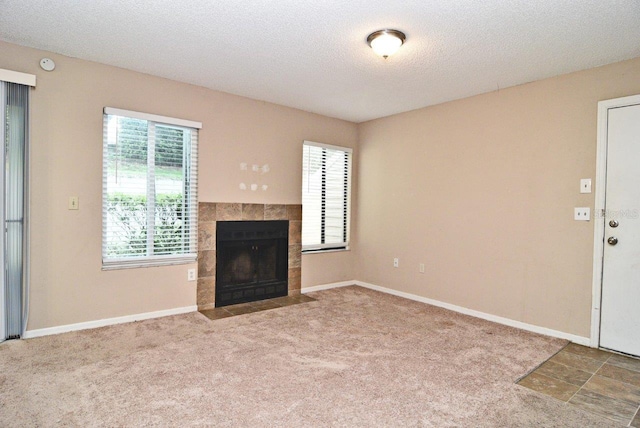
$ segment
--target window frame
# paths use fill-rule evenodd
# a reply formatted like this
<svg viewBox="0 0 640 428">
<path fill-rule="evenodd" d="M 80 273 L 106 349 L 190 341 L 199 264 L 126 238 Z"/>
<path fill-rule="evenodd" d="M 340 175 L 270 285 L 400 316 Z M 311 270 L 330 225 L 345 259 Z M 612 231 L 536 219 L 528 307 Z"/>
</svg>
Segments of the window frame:
<svg viewBox="0 0 640 428">
<path fill-rule="evenodd" d="M 345 196 L 345 207 L 343 223 L 344 227 L 343 231 L 344 243 L 322 243 L 302 245 L 302 254 L 309 254 L 342 251 L 350 251 L 351 204 L 353 160 L 353 149 L 348 147 L 339 146 L 321 143 L 305 140 L 303 143 L 303 163 L 305 146 L 313 147 L 317 147 L 330 150 L 335 150 L 343 152 L 347 155 L 346 189 Z M 304 211 L 304 188 L 302 189 L 303 209 L 303 217 L 302 219 L 303 225 L 305 220 Z M 302 179 L 303 187 L 305 182 L 304 171 L 304 165 L 303 168 L 303 175 Z M 321 202 L 321 211 L 325 205 Z M 325 216 L 322 212 L 321 219 Z"/>
<path fill-rule="evenodd" d="M 202 127 L 201 122 L 180 119 L 134 111 L 105 107 L 103 111 L 103 137 L 102 220 L 102 270 L 110 270 L 183 264 L 193 263 L 197 261 L 198 226 L 197 177 L 197 160 L 199 131 Z M 189 246 L 187 252 L 178 254 L 149 255 L 149 246 L 146 254 L 142 256 L 122 257 L 108 257 L 107 252 L 107 202 L 108 196 L 107 189 L 109 155 L 107 129 L 109 116 L 117 116 L 148 121 L 150 129 L 154 130 L 157 125 L 182 129 L 187 128 L 191 130 L 191 143 L 184 146 L 185 150 L 184 159 L 189 161 L 183 165 L 183 190 L 184 212 L 189 214 L 188 233 L 183 240 L 183 246 Z M 149 175 L 153 180 L 148 179 L 146 185 L 147 197 L 153 194 L 153 200 L 148 202 L 147 213 L 156 211 L 148 209 L 155 206 L 155 167 L 154 152 L 156 143 L 154 134 L 153 144 L 147 143 L 147 157 L 149 164 L 153 163 Z M 151 216 L 147 215 L 147 223 L 151 224 L 150 220 Z"/>
</svg>

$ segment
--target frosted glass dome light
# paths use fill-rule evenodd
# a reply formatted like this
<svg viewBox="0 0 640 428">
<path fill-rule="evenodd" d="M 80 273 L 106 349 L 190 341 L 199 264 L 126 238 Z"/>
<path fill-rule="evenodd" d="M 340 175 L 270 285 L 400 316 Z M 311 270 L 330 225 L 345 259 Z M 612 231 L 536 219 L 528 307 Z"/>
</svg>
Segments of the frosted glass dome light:
<svg viewBox="0 0 640 428">
<path fill-rule="evenodd" d="M 376 54 L 386 59 L 387 58 L 395 53 L 404 43 L 406 39 L 405 34 L 397 30 L 385 29 L 386 30 L 381 30 L 371 33 L 367 38 L 367 42 Z"/>
</svg>

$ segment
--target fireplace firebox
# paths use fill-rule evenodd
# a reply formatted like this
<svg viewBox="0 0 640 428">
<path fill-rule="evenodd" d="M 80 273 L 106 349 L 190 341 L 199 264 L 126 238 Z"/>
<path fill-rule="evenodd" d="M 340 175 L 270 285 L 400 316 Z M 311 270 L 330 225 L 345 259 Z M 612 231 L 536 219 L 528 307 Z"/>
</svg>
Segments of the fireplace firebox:
<svg viewBox="0 0 640 428">
<path fill-rule="evenodd" d="M 288 294 L 288 239 L 289 221 L 218 221 L 216 227 L 216 281 L 215 306 L 217 307 L 283 296 Z"/>
</svg>

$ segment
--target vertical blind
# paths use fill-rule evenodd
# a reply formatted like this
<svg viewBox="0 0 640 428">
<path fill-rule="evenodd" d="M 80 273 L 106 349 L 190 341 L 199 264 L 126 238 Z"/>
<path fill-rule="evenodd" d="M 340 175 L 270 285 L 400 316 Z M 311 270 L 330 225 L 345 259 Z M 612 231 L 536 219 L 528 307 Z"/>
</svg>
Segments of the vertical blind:
<svg viewBox="0 0 640 428">
<path fill-rule="evenodd" d="M 302 194 L 303 210 L 302 233 L 302 248 L 307 251 L 348 248 L 349 242 L 349 217 L 351 166 L 352 149 L 305 141 L 303 147 L 303 185 Z"/>
<path fill-rule="evenodd" d="M 197 253 L 197 142 L 200 123 L 110 108 L 105 108 L 103 131 L 103 268 L 118 268 L 195 261 Z"/>
<path fill-rule="evenodd" d="M 4 144 L 3 157 L 2 193 L 3 209 L 2 215 L 5 225 L 5 231 L 2 241 L 2 255 L 4 259 L 4 291 L 3 298 L 6 317 L 5 336 L 0 339 L 20 337 L 26 325 L 26 296 L 24 292 L 25 255 L 24 236 L 26 232 L 25 223 L 25 205 L 27 150 L 29 123 L 28 119 L 29 105 L 29 86 L 6 82 L 0 82 L 0 114 L 3 119 L 0 135 Z"/>
</svg>

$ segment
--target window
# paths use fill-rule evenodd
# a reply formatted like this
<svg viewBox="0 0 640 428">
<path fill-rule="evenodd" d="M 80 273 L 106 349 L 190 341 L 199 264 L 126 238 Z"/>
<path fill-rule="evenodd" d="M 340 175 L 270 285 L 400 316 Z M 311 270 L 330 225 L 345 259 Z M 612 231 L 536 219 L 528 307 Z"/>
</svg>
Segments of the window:
<svg viewBox="0 0 640 428">
<path fill-rule="evenodd" d="M 303 186 L 302 197 L 303 209 L 302 232 L 302 249 L 307 252 L 324 250 L 347 249 L 349 244 L 349 225 L 351 166 L 352 149 L 305 141 L 303 147 Z"/>
<path fill-rule="evenodd" d="M 197 140 L 200 123 L 110 108 L 104 108 L 103 136 L 103 269 L 195 262 L 197 255 Z"/>
</svg>

